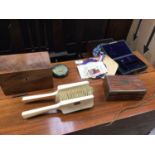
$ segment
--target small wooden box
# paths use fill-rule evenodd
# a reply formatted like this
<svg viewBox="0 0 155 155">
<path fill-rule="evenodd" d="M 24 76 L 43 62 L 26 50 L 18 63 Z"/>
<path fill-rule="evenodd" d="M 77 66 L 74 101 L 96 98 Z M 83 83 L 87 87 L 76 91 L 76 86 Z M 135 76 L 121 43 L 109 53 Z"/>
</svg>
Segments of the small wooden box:
<svg viewBox="0 0 155 155">
<path fill-rule="evenodd" d="M 0 56 L 0 85 L 5 95 L 12 95 L 39 90 L 52 88 L 53 87 L 53 83 L 52 72 L 50 69 L 51 65 L 49 57 L 48 52 L 44 52 L 27 53 L 19 54 L 6 55 Z"/>
<path fill-rule="evenodd" d="M 147 91 L 143 83 L 137 76 L 131 75 L 119 75 L 117 76 L 106 76 L 105 79 L 105 95 L 107 100 L 139 100 L 143 98 Z"/>
</svg>

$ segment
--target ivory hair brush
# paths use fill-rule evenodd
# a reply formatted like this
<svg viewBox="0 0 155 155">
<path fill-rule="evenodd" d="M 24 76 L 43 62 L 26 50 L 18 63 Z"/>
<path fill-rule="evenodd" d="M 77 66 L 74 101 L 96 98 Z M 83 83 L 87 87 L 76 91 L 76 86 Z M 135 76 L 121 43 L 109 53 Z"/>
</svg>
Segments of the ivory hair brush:
<svg viewBox="0 0 155 155">
<path fill-rule="evenodd" d="M 51 96 L 56 96 L 56 104 L 39 108 L 34 109 L 27 111 L 22 112 L 22 117 L 25 119 L 32 117 L 49 112 L 50 111 L 56 109 L 60 110 L 64 114 L 71 113 L 76 111 L 85 109 L 93 107 L 94 103 L 93 88 L 90 86 L 88 81 L 82 81 L 84 82 L 70 83 L 72 84 L 59 85 L 56 91 L 52 93 L 42 94 L 38 95 L 26 96 L 22 98 L 22 100 L 27 102 L 34 101 L 39 99 L 44 98 Z"/>
</svg>

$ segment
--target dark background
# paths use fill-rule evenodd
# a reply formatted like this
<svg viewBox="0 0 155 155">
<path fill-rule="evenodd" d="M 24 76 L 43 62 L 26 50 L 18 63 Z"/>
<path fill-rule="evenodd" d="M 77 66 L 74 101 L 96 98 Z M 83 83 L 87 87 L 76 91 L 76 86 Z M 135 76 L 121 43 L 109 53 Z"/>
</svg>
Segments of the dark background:
<svg viewBox="0 0 155 155">
<path fill-rule="evenodd" d="M 58 52 L 66 50 L 72 52 L 85 51 L 85 45 L 89 42 L 93 40 L 97 40 L 109 38 L 113 38 L 115 40 L 126 39 L 129 30 L 131 25 L 132 21 L 131 19 L 99 19 L 42 19 L 4 19 L 0 19 L 0 54 L 6 54 L 19 53 L 36 51 L 40 51 L 47 50 L 50 52 L 54 51 Z"/>
</svg>

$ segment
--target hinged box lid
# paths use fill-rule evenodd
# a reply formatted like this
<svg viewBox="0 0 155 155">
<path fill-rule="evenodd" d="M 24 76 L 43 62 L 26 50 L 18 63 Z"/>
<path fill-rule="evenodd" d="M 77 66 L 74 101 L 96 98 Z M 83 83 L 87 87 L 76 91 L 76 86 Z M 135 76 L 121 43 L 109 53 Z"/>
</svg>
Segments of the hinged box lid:
<svg viewBox="0 0 155 155">
<path fill-rule="evenodd" d="M 138 99 L 142 98 L 145 94 L 146 93 L 146 89 L 143 83 L 137 76 L 133 75 L 117 75 L 115 76 L 106 76 L 105 81 L 105 93 L 107 97 L 107 99 L 125 99 Z"/>
</svg>

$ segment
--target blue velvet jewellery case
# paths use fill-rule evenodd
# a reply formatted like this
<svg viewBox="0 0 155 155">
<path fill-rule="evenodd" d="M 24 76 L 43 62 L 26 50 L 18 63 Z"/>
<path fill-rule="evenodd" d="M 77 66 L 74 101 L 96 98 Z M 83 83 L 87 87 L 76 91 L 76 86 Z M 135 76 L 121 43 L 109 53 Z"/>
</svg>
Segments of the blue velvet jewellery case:
<svg viewBox="0 0 155 155">
<path fill-rule="evenodd" d="M 103 48 L 108 55 L 116 61 L 119 65 L 118 73 L 121 74 L 125 75 L 130 74 L 131 74 L 141 71 L 145 70 L 147 68 L 146 64 L 142 61 L 136 56 L 133 54 L 132 53 L 132 52 L 125 41 L 123 40 L 120 41 L 112 42 L 108 44 L 103 45 Z"/>
</svg>

